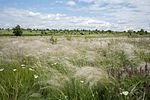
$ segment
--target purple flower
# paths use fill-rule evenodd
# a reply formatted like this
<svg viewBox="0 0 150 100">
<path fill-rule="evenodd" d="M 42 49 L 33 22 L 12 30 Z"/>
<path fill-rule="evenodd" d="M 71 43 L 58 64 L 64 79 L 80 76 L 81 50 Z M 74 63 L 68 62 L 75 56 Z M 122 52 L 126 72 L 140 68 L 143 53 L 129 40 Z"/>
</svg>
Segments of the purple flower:
<svg viewBox="0 0 150 100">
<path fill-rule="evenodd" d="M 118 71 L 118 79 L 119 81 L 122 80 L 122 71 Z"/>
</svg>

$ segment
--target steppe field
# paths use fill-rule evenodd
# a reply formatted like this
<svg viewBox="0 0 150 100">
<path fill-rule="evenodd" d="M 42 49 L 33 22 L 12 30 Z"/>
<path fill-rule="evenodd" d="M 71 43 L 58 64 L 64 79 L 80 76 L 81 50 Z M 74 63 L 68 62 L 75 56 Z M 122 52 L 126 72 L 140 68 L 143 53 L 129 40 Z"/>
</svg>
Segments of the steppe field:
<svg viewBox="0 0 150 100">
<path fill-rule="evenodd" d="M 124 36 L 112 37 L 98 37 L 79 36 L 77 37 L 69 35 L 67 36 L 24 36 L 20 37 L 10 36 L 1 36 L 0 39 L 0 100 L 150 100 L 150 37 L 136 37 L 138 38 Z"/>
</svg>

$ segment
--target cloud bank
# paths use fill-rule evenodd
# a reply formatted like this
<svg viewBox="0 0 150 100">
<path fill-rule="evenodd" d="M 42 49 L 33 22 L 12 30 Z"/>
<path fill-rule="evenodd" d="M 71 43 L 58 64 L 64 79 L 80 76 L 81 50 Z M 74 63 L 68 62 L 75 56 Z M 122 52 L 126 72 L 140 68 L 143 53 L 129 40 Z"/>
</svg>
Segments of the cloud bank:
<svg viewBox="0 0 150 100">
<path fill-rule="evenodd" d="M 53 3 L 49 1 L 51 5 L 51 11 L 45 9 L 50 9 L 49 5 L 43 8 L 40 3 L 38 6 L 39 8 L 31 6 L 31 10 L 24 7 L 19 7 L 19 9 L 14 7 L 9 6 L 2 9 L 1 8 L 0 18 L 1 22 L 0 23 L 0 27 L 13 27 L 17 24 L 19 24 L 23 26 L 24 27 L 36 28 L 65 29 L 93 29 L 108 30 L 108 29 L 120 31 L 131 29 L 135 30 L 139 30 L 142 28 L 146 30 L 150 31 L 150 0 L 98 0 L 64 0 L 58 1 L 58 0 L 54 2 Z M 35 1 L 34 0 L 29 2 L 35 3 Z"/>
<path fill-rule="evenodd" d="M 102 21 L 94 18 L 78 16 L 70 16 L 63 14 L 56 13 L 58 14 L 46 13 L 34 12 L 27 10 L 20 10 L 12 8 L 5 10 L 1 13 L 1 19 L 6 18 L 8 23 L 5 25 L 8 26 L 10 22 L 13 22 L 13 27 L 15 24 L 19 24 L 26 27 L 35 28 L 61 28 L 65 29 L 70 28 L 75 29 L 79 28 L 78 29 L 92 28 L 95 29 L 99 27 L 109 27 L 112 25 L 108 22 Z M 7 21 L 2 22 L 4 23 Z"/>
</svg>

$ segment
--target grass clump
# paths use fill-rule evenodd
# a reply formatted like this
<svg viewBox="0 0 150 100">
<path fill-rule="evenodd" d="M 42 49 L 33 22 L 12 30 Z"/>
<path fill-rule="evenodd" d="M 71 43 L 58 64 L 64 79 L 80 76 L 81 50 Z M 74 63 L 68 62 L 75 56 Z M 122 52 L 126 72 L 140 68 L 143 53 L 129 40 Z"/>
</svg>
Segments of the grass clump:
<svg viewBox="0 0 150 100">
<path fill-rule="evenodd" d="M 65 36 L 66 38 L 66 40 L 71 41 L 72 40 L 72 36 L 70 35 Z"/>
</svg>

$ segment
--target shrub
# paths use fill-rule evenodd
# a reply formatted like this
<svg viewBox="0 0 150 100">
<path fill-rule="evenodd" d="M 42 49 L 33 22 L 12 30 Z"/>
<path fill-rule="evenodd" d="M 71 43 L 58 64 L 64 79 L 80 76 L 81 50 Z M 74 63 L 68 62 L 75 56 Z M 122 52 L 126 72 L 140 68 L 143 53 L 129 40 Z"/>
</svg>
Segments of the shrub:
<svg viewBox="0 0 150 100">
<path fill-rule="evenodd" d="M 15 36 L 21 36 L 23 32 L 20 26 L 21 25 L 17 25 L 14 29 L 13 27 L 13 32 Z"/>
<path fill-rule="evenodd" d="M 52 44 L 56 44 L 57 42 L 57 38 L 54 38 L 54 36 L 51 36 L 50 41 Z"/>
</svg>

